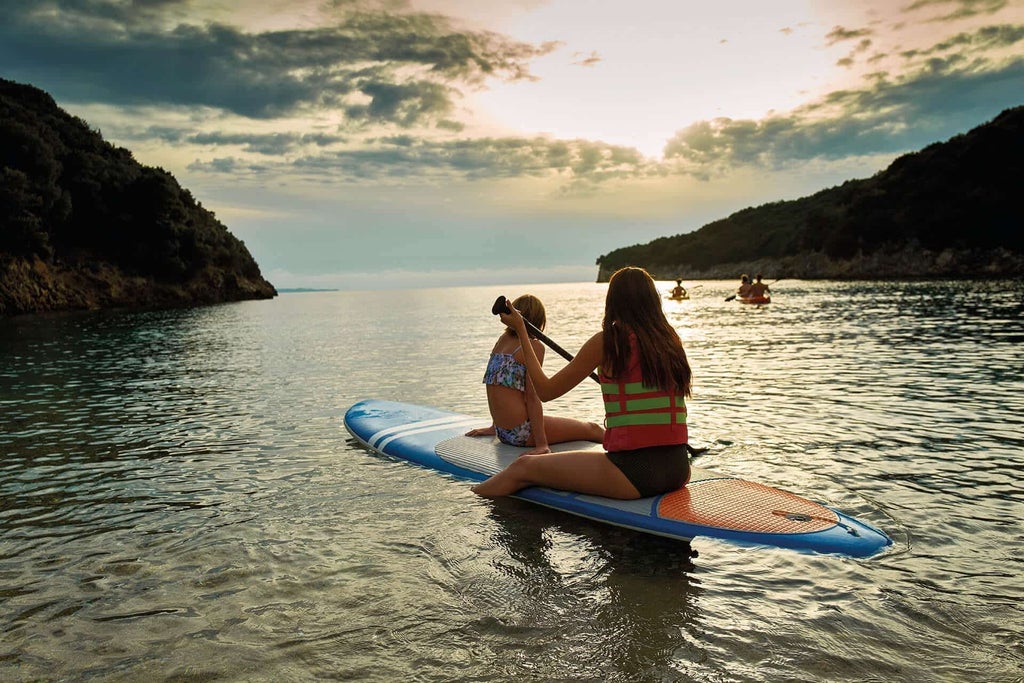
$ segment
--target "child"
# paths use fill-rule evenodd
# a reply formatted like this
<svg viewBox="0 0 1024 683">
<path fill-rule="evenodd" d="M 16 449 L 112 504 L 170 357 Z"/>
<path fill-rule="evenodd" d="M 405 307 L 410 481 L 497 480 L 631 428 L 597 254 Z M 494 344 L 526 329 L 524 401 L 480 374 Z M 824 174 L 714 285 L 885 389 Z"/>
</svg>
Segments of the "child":
<svg viewBox="0 0 1024 683">
<path fill-rule="evenodd" d="M 523 355 L 523 343 L 514 329 L 509 326 L 499 337 L 492 350 L 484 377 L 492 426 L 468 431 L 467 436 L 496 436 L 505 444 L 530 448 L 528 455 L 551 453 L 550 444 L 581 440 L 602 442 L 605 430 L 599 425 L 572 419 L 544 415 L 542 404 L 527 373 Z M 519 297 L 512 303 L 524 319 L 530 321 L 538 330 L 543 330 L 546 323 L 546 313 L 543 305 L 537 297 L 528 294 Z M 527 339 L 539 361 L 543 362 L 544 348 L 539 340 Z"/>
</svg>

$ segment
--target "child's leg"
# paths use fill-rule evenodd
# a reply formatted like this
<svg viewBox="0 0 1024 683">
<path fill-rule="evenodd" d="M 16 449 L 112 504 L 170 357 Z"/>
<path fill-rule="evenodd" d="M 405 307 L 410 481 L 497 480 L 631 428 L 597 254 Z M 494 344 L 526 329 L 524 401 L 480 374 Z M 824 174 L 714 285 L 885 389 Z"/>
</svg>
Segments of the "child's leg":
<svg viewBox="0 0 1024 683">
<path fill-rule="evenodd" d="M 588 441 L 599 443 L 603 442 L 604 430 L 598 423 L 580 421 L 575 419 L 544 415 L 545 432 L 549 444 L 563 443 L 570 441 Z"/>
</svg>

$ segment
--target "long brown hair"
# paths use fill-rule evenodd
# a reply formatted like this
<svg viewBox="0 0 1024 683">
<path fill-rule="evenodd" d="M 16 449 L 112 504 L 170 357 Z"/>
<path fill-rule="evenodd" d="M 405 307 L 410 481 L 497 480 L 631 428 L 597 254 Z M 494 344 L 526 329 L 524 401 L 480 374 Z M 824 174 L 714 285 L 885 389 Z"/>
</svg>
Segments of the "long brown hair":
<svg viewBox="0 0 1024 683">
<path fill-rule="evenodd" d="M 665 317 L 661 300 L 653 280 L 644 268 L 626 267 L 614 272 L 609 282 L 602 325 L 603 335 L 602 373 L 610 378 L 620 377 L 627 371 L 630 358 L 630 334 L 635 335 L 643 383 L 648 386 L 686 396 L 691 394 L 691 370 L 679 336 Z"/>
</svg>

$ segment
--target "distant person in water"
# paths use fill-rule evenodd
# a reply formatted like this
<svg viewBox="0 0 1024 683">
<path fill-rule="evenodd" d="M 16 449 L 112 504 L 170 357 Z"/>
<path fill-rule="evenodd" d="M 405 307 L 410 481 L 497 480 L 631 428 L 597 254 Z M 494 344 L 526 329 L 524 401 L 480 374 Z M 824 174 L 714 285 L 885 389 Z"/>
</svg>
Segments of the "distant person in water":
<svg viewBox="0 0 1024 683">
<path fill-rule="evenodd" d="M 737 290 L 737 295 L 742 298 L 746 298 L 750 296 L 750 292 L 752 285 L 749 275 L 743 274 L 741 277 L 741 283 Z"/>
<path fill-rule="evenodd" d="M 681 279 L 676 279 L 676 285 L 671 291 L 671 296 L 678 299 L 687 298 L 688 296 L 687 290 L 681 285 Z"/>
<path fill-rule="evenodd" d="M 522 455 L 500 472 L 472 488 L 476 494 L 486 497 L 508 496 L 523 488 L 535 485 L 626 500 L 658 495 L 684 487 L 690 476 L 685 398 L 690 395 L 691 371 L 679 335 L 665 317 L 662 298 L 649 274 L 643 268 L 626 267 L 613 274 L 609 281 L 601 330 L 592 336 L 568 364 L 548 378 L 532 345 L 523 346 L 528 375 L 541 400 L 548 401 L 562 396 L 585 380 L 594 369 L 599 370 L 605 414 L 604 450 L 567 451 L 542 455 Z M 523 315 L 516 306 L 508 313 L 501 314 L 501 321 L 524 337 L 527 333 Z"/>
<path fill-rule="evenodd" d="M 526 454 L 550 454 L 550 444 L 579 440 L 601 442 L 605 431 L 600 425 L 568 418 L 544 416 L 542 404 L 527 373 L 524 361 L 524 349 L 529 348 L 542 363 L 544 348 L 539 340 L 529 338 L 524 329 L 522 335 L 510 326 L 499 337 L 491 352 L 483 381 L 486 386 L 488 404 L 492 422 L 491 426 L 467 431 L 467 436 L 496 436 L 504 443 L 514 446 L 531 448 Z M 540 331 L 546 326 L 546 313 L 543 304 L 537 297 L 527 294 L 516 299 L 512 305 Z"/>
<path fill-rule="evenodd" d="M 770 292 L 768 285 L 762 283 L 762 274 L 756 274 L 756 280 L 750 287 L 746 296 L 750 298 L 759 298 L 764 296 Z"/>
</svg>

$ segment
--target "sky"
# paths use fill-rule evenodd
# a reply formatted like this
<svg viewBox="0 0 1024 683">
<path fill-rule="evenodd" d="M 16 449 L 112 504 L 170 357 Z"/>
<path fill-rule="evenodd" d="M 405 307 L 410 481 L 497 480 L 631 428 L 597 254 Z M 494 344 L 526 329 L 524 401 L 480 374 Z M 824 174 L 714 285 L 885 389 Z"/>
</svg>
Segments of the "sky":
<svg viewBox="0 0 1024 683">
<path fill-rule="evenodd" d="M 244 243 L 275 286 L 355 289 L 596 280 L 596 258 L 617 248 L 692 231 L 749 206 L 799 197 L 883 170 L 894 158 L 967 131 L 1024 102 L 1024 0 L 253 0 L 4 0 L 0 32 L 0 77 L 37 86 L 143 164 L 165 168 Z"/>
</svg>

